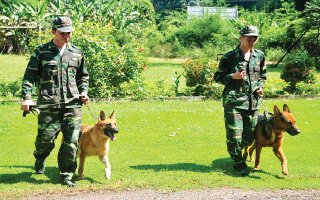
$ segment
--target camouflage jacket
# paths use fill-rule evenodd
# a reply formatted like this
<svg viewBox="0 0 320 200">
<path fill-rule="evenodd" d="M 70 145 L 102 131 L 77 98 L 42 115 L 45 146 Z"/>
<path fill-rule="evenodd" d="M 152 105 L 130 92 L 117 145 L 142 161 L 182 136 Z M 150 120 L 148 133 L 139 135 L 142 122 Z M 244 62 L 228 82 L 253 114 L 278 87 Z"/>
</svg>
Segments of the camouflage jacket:
<svg viewBox="0 0 320 200">
<path fill-rule="evenodd" d="M 264 53 L 258 50 L 254 49 L 251 50 L 251 56 L 249 61 L 246 61 L 239 47 L 227 53 L 221 58 L 218 69 L 214 75 L 214 80 L 225 85 L 223 92 L 223 106 L 226 108 L 235 108 L 249 110 L 255 110 L 259 109 L 260 98 L 256 95 L 255 90 L 263 86 L 266 79 L 266 71 L 265 58 Z M 232 79 L 232 75 L 240 69 L 246 70 L 247 76 L 242 80 L 236 80 Z"/>
<path fill-rule="evenodd" d="M 22 83 L 22 97 L 26 100 L 31 98 L 33 88 L 37 85 L 38 93 L 37 105 L 50 105 L 53 107 L 59 107 L 63 106 L 68 107 L 80 107 L 81 103 L 79 97 L 80 94 L 88 94 L 89 76 L 87 70 L 84 64 L 84 58 L 82 52 L 77 48 L 69 44 L 67 44 L 62 56 L 60 53 L 58 48 L 51 41 L 38 47 L 31 56 L 24 75 Z"/>
</svg>

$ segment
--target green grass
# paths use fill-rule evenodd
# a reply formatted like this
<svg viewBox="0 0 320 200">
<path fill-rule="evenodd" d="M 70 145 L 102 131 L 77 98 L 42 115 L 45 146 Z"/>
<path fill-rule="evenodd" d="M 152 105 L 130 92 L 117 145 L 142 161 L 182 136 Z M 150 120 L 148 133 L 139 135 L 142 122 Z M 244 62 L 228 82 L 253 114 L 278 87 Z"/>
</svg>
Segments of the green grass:
<svg viewBox="0 0 320 200">
<path fill-rule="evenodd" d="M 253 173 L 250 177 L 242 178 L 233 176 L 232 162 L 226 150 L 222 103 L 215 101 L 167 101 L 93 103 L 89 106 L 97 115 L 100 109 L 110 112 L 116 110 L 120 132 L 117 141 L 111 143 L 110 160 L 112 167 L 112 179 L 108 181 L 104 179 L 104 172 L 103 165 L 96 157 L 92 157 L 87 160 L 85 167 L 85 180 L 77 181 L 79 187 L 70 190 L 88 190 L 101 189 L 122 190 L 127 188 L 169 190 L 176 190 L 210 188 L 226 187 L 248 189 L 320 189 L 319 174 L 320 167 L 319 144 L 319 132 L 317 120 L 320 105 L 319 100 L 303 99 L 288 100 L 278 99 L 265 102 L 271 112 L 274 103 L 281 107 L 283 103 L 288 103 L 297 119 L 299 127 L 302 131 L 300 135 L 293 137 L 285 135 L 284 150 L 287 157 L 290 176 L 286 177 L 281 174 L 281 165 L 270 149 L 264 149 L 262 153 L 261 171 Z M 22 113 L 19 104 L 1 104 L 0 109 L 0 134 L 1 138 L 0 153 L 0 198 L 13 198 L 38 193 L 66 191 L 66 188 L 59 185 L 59 172 L 57 166 L 57 153 L 60 143 L 60 135 L 56 141 L 56 147 L 47 160 L 47 169 L 45 175 L 35 175 L 33 169 L 34 158 L 32 154 L 34 150 L 34 142 L 37 130 L 36 117 L 30 115 L 26 118 L 21 117 Z M 182 64 L 184 60 L 179 59 L 171 60 L 166 59 L 150 58 L 148 62 L 148 68 L 142 74 L 148 84 L 155 84 L 156 81 L 163 80 L 166 87 L 170 87 L 173 83 L 172 75 L 176 72 L 181 75 L 183 71 Z M 22 77 L 27 63 L 27 56 L 0 55 L 0 81 L 14 81 Z M 268 73 L 268 81 L 272 82 L 280 79 L 280 70 L 269 68 Z M 83 107 L 83 122 L 89 124 L 96 123 L 88 109 Z M 185 87 L 184 78 L 181 78 L 181 87 Z M 174 137 L 168 136 L 176 132 Z M 248 165 L 253 168 L 253 162 Z"/>
<path fill-rule="evenodd" d="M 34 150 L 34 142 L 37 130 L 36 117 L 32 115 L 22 118 L 19 104 L 6 104 L 0 105 L 0 135 L 1 139 L 0 152 L 0 198 L 15 198 L 31 194 L 64 191 L 106 189 L 114 190 L 135 189 L 152 189 L 173 191 L 189 189 L 214 188 L 225 187 L 247 189 L 320 189 L 320 163 L 319 128 L 318 117 L 320 113 L 320 101 L 316 99 L 302 99 L 288 100 L 279 99 L 264 101 L 270 112 L 274 104 L 282 107 L 283 103 L 287 103 L 295 116 L 302 133 L 294 137 L 286 134 L 283 149 L 288 160 L 289 176 L 282 176 L 280 163 L 270 148 L 263 149 L 262 156 L 261 171 L 253 173 L 248 177 L 235 177 L 233 173 L 232 162 L 226 150 L 223 110 L 220 101 L 154 101 L 99 103 L 90 103 L 90 109 L 97 114 L 102 109 L 109 113 L 115 110 L 117 117 L 118 127 L 120 131 L 116 141 L 112 142 L 109 156 L 112 167 L 112 177 L 110 181 L 104 179 L 104 167 L 97 157 L 90 157 L 85 164 L 85 180 L 77 181 L 78 187 L 72 190 L 59 185 L 59 172 L 57 166 L 57 152 L 60 145 L 60 135 L 56 141 L 56 147 L 47 160 L 47 169 L 45 175 L 35 175 L 33 168 L 34 159 L 32 154 Z M 92 124 L 96 121 L 91 115 L 87 107 L 83 107 L 83 123 Z M 249 163 L 249 167 L 253 168 L 253 163 Z M 169 136 L 175 132 L 176 136 Z"/>
<path fill-rule="evenodd" d="M 17 80 L 22 79 L 24 72 L 28 62 L 28 58 L 26 56 L 10 55 L 0 55 L 0 82 L 12 82 Z"/>
<path fill-rule="evenodd" d="M 142 76 L 146 81 L 146 84 L 156 87 L 156 83 L 160 80 L 164 82 L 164 87 L 165 89 L 169 89 L 174 83 L 175 72 L 176 72 L 178 76 L 183 74 L 184 69 L 183 71 L 182 64 L 186 61 L 183 59 L 165 59 L 153 58 L 149 58 L 148 61 L 148 66 L 147 70 L 143 71 Z M 179 90 L 186 88 L 185 82 L 185 78 L 186 77 L 182 76 L 180 78 Z"/>
</svg>

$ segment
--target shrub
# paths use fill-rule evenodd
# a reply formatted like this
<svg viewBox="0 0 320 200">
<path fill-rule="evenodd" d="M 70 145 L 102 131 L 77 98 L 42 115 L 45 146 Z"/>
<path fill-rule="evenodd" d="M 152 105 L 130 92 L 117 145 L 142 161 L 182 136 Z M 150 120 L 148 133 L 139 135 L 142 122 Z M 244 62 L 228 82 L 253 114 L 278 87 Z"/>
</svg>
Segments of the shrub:
<svg viewBox="0 0 320 200">
<path fill-rule="evenodd" d="M 309 84 L 302 82 L 298 83 L 297 82 L 296 89 L 296 94 L 305 95 L 319 95 L 320 93 L 320 85 L 319 83 L 313 84 Z"/>
<path fill-rule="evenodd" d="M 191 60 L 191 59 L 187 60 L 184 64 L 183 66 L 184 70 L 184 75 L 186 79 L 186 86 L 191 87 L 195 87 L 194 91 L 194 95 L 199 96 L 199 95 L 203 95 L 206 90 L 208 85 L 211 85 L 214 72 L 216 71 L 218 64 L 218 63 L 214 61 L 210 61 L 209 59 L 203 58 L 202 59 Z"/>
<path fill-rule="evenodd" d="M 21 80 L 16 80 L 18 81 L 15 81 L 7 83 L 0 83 L 0 96 L 10 96 L 8 97 L 16 96 L 20 95 L 21 89 Z"/>
<path fill-rule="evenodd" d="M 298 82 L 302 82 L 310 84 L 313 84 L 317 82 L 317 80 L 314 73 L 314 66 L 312 59 L 308 57 L 306 53 L 302 52 L 298 54 L 294 54 L 290 56 L 285 60 L 287 60 L 286 64 L 283 69 L 283 72 L 281 73 L 281 77 L 284 81 L 289 83 L 289 86 L 285 89 L 290 93 L 294 93 L 296 89 L 296 85 Z"/>
<path fill-rule="evenodd" d="M 178 30 L 175 34 L 181 44 L 185 47 L 198 47 L 202 48 L 206 42 L 209 42 L 218 49 L 222 49 L 220 50 L 223 51 L 230 48 L 235 46 L 238 42 L 238 34 L 234 28 L 229 21 L 223 19 L 217 15 L 212 15 L 206 18 L 199 18 L 193 19 L 189 21 Z"/>
</svg>

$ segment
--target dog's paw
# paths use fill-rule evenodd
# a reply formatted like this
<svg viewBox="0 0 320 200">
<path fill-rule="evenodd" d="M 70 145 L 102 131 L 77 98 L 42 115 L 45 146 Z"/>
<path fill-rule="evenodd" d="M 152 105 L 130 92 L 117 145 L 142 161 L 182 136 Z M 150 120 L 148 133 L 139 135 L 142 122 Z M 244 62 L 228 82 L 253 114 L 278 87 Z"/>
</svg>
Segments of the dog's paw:
<svg viewBox="0 0 320 200">
<path fill-rule="evenodd" d="M 78 176 L 78 180 L 83 180 L 84 178 L 83 174 L 82 176 Z"/>
<path fill-rule="evenodd" d="M 254 163 L 256 161 L 252 158 L 248 161 Z"/>
<path fill-rule="evenodd" d="M 257 167 L 254 167 L 255 172 L 256 171 L 260 170 L 260 166 L 255 166 Z"/>
<path fill-rule="evenodd" d="M 110 168 L 106 168 L 105 173 L 105 175 L 106 179 L 110 180 L 111 178 L 111 169 Z"/>
<path fill-rule="evenodd" d="M 282 164 L 282 172 L 284 175 L 288 175 L 289 173 L 288 174 L 288 169 L 286 164 Z"/>
<path fill-rule="evenodd" d="M 283 169 L 282 172 L 283 174 L 287 176 L 288 174 L 289 176 L 288 170 L 287 169 Z"/>
</svg>

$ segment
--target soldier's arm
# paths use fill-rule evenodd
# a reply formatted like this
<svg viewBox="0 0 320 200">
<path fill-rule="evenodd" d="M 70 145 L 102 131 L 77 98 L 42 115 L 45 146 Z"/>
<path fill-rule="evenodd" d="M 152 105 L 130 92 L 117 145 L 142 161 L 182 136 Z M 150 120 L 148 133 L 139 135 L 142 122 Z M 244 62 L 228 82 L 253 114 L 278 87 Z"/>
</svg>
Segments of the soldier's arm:
<svg viewBox="0 0 320 200">
<path fill-rule="evenodd" d="M 217 83 L 221 83 L 225 85 L 229 83 L 232 79 L 233 73 L 230 73 L 230 64 L 228 60 L 225 56 L 223 56 L 220 61 L 219 66 L 217 70 L 214 75 L 214 79 Z"/>
<path fill-rule="evenodd" d="M 31 98 L 33 86 L 38 82 L 39 74 L 38 76 L 39 67 L 41 64 L 39 57 L 40 54 L 39 49 L 36 49 L 32 55 L 31 56 L 24 74 L 22 82 L 22 98 L 25 100 L 32 100 L 32 96 Z"/>
<path fill-rule="evenodd" d="M 267 68 L 265 62 L 265 57 L 266 56 L 262 55 L 262 59 L 260 63 L 260 76 L 258 80 L 258 85 L 257 83 L 258 87 L 259 87 L 263 88 L 265 81 L 267 77 Z"/>
<path fill-rule="evenodd" d="M 34 103 L 32 99 L 32 92 L 33 86 L 38 82 L 39 74 L 38 76 L 39 67 L 41 64 L 39 57 L 40 54 L 38 49 L 37 48 L 31 56 L 24 74 L 22 82 L 22 96 L 23 100 L 21 104 L 21 109 L 25 111 L 24 112 L 23 116 L 25 116 L 25 115 L 28 111 L 29 113 L 30 105 L 34 105 Z"/>
<path fill-rule="evenodd" d="M 89 76 L 87 68 L 85 64 L 85 60 L 83 54 L 82 55 L 80 59 L 79 68 L 76 75 L 77 86 L 79 91 L 80 95 L 87 96 L 88 92 L 89 82 Z"/>
</svg>

